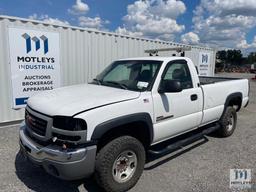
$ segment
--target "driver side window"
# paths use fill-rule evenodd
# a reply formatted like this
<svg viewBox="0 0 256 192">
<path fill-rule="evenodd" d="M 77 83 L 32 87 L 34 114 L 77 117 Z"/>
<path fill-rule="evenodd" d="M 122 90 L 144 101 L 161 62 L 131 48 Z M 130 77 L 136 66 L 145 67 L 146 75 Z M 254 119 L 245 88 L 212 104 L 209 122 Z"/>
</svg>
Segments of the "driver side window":
<svg viewBox="0 0 256 192">
<path fill-rule="evenodd" d="M 180 81 L 182 89 L 188 89 L 193 87 L 192 81 L 189 69 L 186 63 L 178 62 L 176 63 L 172 63 L 167 65 L 167 70 L 165 72 L 163 79 L 163 81 L 168 80 L 176 80 Z"/>
</svg>

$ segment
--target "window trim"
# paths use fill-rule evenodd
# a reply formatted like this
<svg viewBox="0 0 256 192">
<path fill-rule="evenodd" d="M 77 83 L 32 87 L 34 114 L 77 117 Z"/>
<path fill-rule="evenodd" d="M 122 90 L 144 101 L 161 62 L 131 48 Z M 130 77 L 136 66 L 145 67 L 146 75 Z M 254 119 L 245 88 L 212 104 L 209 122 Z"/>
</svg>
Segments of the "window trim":
<svg viewBox="0 0 256 192">
<path fill-rule="evenodd" d="M 151 86 L 147 86 L 149 87 L 144 91 L 152 91 L 154 85 L 157 77 L 162 66 L 163 62 L 163 60 L 159 65 L 158 63 L 159 66 L 155 72 L 155 74 L 152 79 L 152 81 L 150 85 Z"/>
<path fill-rule="evenodd" d="M 188 64 L 186 60 L 180 59 L 182 60 L 173 60 L 167 63 L 164 70 L 163 71 L 162 75 L 161 76 L 160 82 L 159 83 L 157 91 L 158 90 L 159 90 L 161 84 L 163 79 L 167 72 L 170 66 L 174 64 L 183 64 L 187 65 L 187 67 L 189 71 L 190 76 L 192 84 L 192 87 L 190 88 L 182 89 L 182 91 L 185 90 L 189 89 L 193 89 L 194 87 L 193 78 L 192 80 L 191 72 L 189 68 Z"/>
</svg>

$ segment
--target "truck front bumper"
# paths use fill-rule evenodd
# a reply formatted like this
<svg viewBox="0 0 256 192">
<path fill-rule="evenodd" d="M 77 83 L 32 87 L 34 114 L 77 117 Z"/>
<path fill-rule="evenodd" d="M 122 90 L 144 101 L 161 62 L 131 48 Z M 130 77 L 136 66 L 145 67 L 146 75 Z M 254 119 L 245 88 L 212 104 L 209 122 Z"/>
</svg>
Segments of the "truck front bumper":
<svg viewBox="0 0 256 192">
<path fill-rule="evenodd" d="M 25 131 L 26 125 L 21 126 L 19 134 L 20 138 L 20 148 L 23 155 L 33 163 L 41 166 L 50 174 L 56 177 L 67 180 L 74 180 L 88 177 L 94 172 L 96 152 L 97 148 L 96 145 L 90 146 L 84 148 L 68 149 L 63 149 L 59 146 L 51 145 L 43 147 L 34 142 L 31 138 L 27 136 Z"/>
</svg>

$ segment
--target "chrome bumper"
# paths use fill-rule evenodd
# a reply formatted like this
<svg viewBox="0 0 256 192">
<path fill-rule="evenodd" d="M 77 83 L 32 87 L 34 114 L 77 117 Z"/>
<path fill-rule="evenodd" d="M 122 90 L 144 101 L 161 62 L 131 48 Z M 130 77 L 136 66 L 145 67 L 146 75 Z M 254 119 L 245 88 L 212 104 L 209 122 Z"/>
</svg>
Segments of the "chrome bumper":
<svg viewBox="0 0 256 192">
<path fill-rule="evenodd" d="M 82 178 L 90 176 L 94 171 L 96 151 L 97 148 L 96 145 L 90 146 L 84 148 L 70 149 L 63 150 L 60 146 L 51 145 L 44 147 L 40 146 L 27 136 L 25 130 L 26 127 L 23 123 L 20 128 L 19 134 L 20 138 L 20 145 L 21 151 L 24 155 L 26 157 L 35 164 L 42 165 L 46 171 L 50 174 L 63 179 L 68 180 L 73 180 Z"/>
</svg>

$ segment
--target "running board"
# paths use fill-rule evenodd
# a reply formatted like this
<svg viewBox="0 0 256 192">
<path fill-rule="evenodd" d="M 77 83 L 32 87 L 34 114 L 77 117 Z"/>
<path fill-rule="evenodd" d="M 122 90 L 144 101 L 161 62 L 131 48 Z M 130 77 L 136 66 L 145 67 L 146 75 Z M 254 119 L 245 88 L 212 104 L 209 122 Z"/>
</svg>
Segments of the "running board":
<svg viewBox="0 0 256 192">
<path fill-rule="evenodd" d="M 162 149 L 158 150 L 149 150 L 148 153 L 154 155 L 163 155 L 171 152 L 181 148 L 194 142 L 204 137 L 204 136 L 209 134 L 212 133 L 220 128 L 219 124 L 215 124 L 215 125 L 208 128 L 203 129 L 201 132 L 197 133 L 194 134 L 184 139 L 179 140 L 169 145 Z"/>
</svg>

